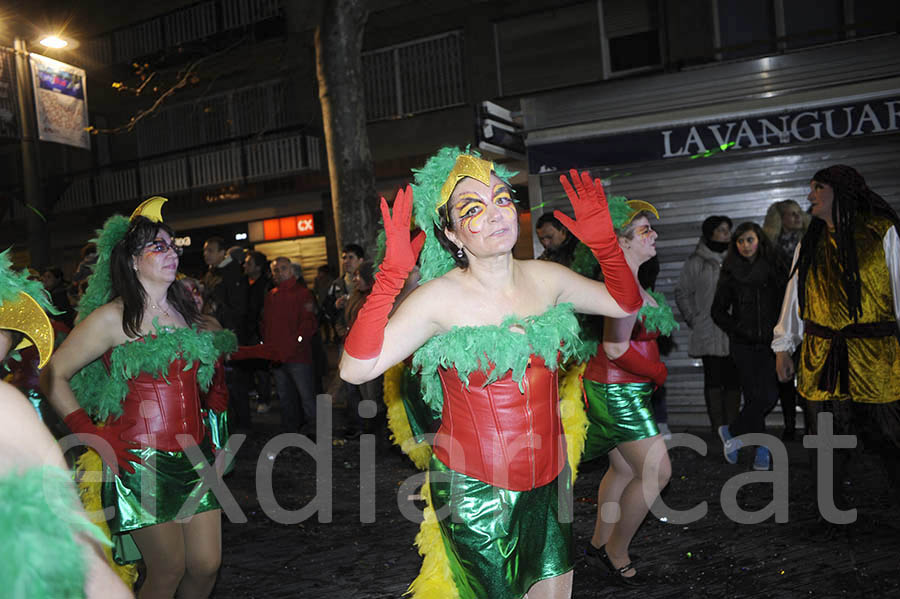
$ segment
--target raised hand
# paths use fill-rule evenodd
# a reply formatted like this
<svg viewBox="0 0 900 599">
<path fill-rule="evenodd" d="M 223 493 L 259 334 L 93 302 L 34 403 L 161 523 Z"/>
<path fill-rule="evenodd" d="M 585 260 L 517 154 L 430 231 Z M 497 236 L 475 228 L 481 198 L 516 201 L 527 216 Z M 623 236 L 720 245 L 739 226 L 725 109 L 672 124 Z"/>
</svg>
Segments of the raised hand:
<svg viewBox="0 0 900 599">
<path fill-rule="evenodd" d="M 627 264 L 613 227 L 602 182 L 592 178 L 589 172 L 585 171 L 579 175 L 575 169 L 570 170 L 571 184 L 565 175 L 560 175 L 560 180 L 575 212 L 576 221 L 559 211 L 555 211 L 554 216 L 591 250 L 597 259 L 603 272 L 607 289 L 622 309 L 629 313 L 639 309 L 643 303 L 635 274 Z"/>
<path fill-rule="evenodd" d="M 410 240 L 410 225 L 413 195 L 411 187 L 399 190 L 394 202 L 393 216 L 389 211 L 386 201 L 382 197 L 381 208 L 386 236 L 386 246 L 385 257 L 376 276 L 374 285 L 345 341 L 344 349 L 348 355 L 358 359 L 372 359 L 380 354 L 384 338 L 384 329 L 395 300 L 402 289 L 406 279 L 414 267 L 425 238 L 424 232 L 420 232 L 414 239 Z"/>
<path fill-rule="evenodd" d="M 426 238 L 423 231 L 410 240 L 410 229 L 413 200 L 412 188 L 408 186 L 398 191 L 395 197 L 392 216 L 386 201 L 382 196 L 380 205 L 386 236 L 386 248 L 381 270 L 387 270 L 407 275 L 413 268 Z"/>
<path fill-rule="evenodd" d="M 617 242 L 607 203 L 605 192 L 601 181 L 593 179 L 587 170 L 579 174 L 575 169 L 571 169 L 569 175 L 572 180 L 571 184 L 566 175 L 560 175 L 560 181 L 574 209 L 576 221 L 557 209 L 553 214 L 566 228 L 595 253 L 600 261 L 600 255 L 607 256 L 614 251 Z"/>
</svg>

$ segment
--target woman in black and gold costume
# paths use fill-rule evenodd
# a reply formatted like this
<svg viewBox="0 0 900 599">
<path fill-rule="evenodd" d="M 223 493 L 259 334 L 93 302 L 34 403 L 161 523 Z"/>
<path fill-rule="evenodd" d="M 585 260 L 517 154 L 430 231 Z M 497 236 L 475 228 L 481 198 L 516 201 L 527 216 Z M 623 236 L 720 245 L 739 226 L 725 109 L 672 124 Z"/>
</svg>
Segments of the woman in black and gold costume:
<svg viewBox="0 0 900 599">
<path fill-rule="evenodd" d="M 175 284 L 180 252 L 171 229 L 160 220 L 161 198 L 144 204 L 130 219 L 115 215 L 108 220 L 98 239 L 99 260 L 80 305 L 79 322 L 53 357 L 41 380 L 52 404 L 78 438 L 97 449 L 106 464 L 101 502 L 117 512 L 109 524 L 116 548 L 116 561 L 129 561 L 139 556 L 127 555 L 130 535 L 146 566 L 148 575 L 141 589 L 141 598 L 207 597 L 213 587 L 221 558 L 221 509 L 211 490 L 196 496 L 202 471 L 210 465 L 194 466 L 186 451 L 200 452 L 208 464 L 214 461 L 211 436 L 200 413 L 204 407 L 221 414 L 228 404 L 219 357 L 235 348 L 234 336 L 199 316 L 194 303 L 181 284 Z"/>
</svg>

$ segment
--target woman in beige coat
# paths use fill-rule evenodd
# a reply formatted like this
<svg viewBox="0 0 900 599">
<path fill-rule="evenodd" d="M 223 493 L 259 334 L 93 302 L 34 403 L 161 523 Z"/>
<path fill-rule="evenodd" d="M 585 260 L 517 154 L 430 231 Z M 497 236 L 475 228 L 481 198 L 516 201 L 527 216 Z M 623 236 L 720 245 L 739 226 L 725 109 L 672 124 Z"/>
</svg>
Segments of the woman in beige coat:
<svg viewBox="0 0 900 599">
<path fill-rule="evenodd" d="M 693 254 L 685 261 L 675 292 L 676 303 L 691 331 L 688 352 L 689 356 L 702 359 L 704 376 L 704 397 L 712 431 L 736 418 L 740 408 L 740 390 L 737 370 L 730 356 L 728 337 L 713 321 L 710 312 L 719 276 L 719 272 L 730 241 L 732 221 L 726 216 L 710 216 L 702 223 L 702 235 Z"/>
</svg>

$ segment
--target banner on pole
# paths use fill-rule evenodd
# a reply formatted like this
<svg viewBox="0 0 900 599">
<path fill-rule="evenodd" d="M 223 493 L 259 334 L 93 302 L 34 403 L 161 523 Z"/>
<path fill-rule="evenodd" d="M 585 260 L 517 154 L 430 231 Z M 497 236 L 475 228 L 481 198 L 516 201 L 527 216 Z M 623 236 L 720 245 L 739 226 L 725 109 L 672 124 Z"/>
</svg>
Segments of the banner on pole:
<svg viewBox="0 0 900 599">
<path fill-rule="evenodd" d="M 88 124 L 88 113 L 86 95 L 86 75 L 84 70 L 43 56 L 31 53 L 30 58 L 34 91 L 36 120 L 40 140 L 61 143 L 90 150 L 90 136 L 87 130 Z"/>
</svg>

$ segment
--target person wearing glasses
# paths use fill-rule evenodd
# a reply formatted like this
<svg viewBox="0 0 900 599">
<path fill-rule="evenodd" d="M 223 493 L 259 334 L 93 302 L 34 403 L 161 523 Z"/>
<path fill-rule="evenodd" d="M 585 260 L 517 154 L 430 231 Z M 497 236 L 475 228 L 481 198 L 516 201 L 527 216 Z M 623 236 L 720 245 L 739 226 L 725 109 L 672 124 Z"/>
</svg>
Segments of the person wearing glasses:
<svg viewBox="0 0 900 599">
<path fill-rule="evenodd" d="M 129 220 L 119 214 L 108 219 L 97 240 L 99 258 L 79 307 L 78 322 L 42 374 L 42 385 L 51 403 L 80 442 L 95 449 L 103 460 L 102 507 L 116 510 L 108 522 L 117 563 L 143 559 L 147 573 L 140 595 L 156 597 L 207 597 L 214 585 L 221 558 L 221 510 L 215 495 L 198 484 L 215 460 L 211 435 L 200 414 L 203 407 L 220 414 L 226 410 L 228 398 L 221 361 L 224 354 L 236 348 L 235 336 L 210 319 L 202 319 L 188 289 L 176 282 L 181 248 L 174 243 L 174 231 L 160 220 L 161 199 L 146 201 Z"/>
</svg>

